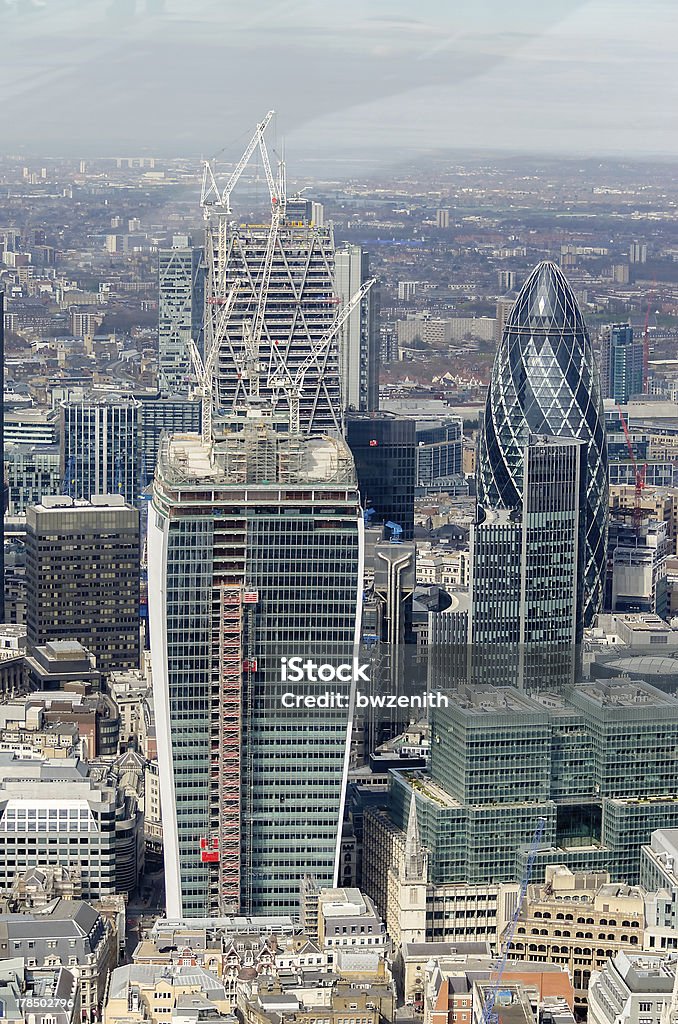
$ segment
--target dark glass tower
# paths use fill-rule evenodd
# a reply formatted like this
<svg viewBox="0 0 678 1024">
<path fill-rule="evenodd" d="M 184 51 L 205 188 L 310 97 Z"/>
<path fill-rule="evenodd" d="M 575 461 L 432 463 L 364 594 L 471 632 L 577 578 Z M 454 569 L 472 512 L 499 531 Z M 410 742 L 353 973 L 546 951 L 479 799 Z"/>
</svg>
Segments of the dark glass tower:
<svg viewBox="0 0 678 1024">
<path fill-rule="evenodd" d="M 588 332 L 572 289 L 557 265 L 549 261 L 540 263 L 528 277 L 507 320 L 495 360 L 482 424 L 478 464 L 478 502 L 494 508 L 515 508 L 523 499 L 524 450 L 531 434 L 578 438 L 586 443 L 585 476 L 586 488 L 583 622 L 588 625 L 602 604 L 606 557 L 606 528 L 608 504 L 607 464 L 604 422 L 599 376 Z"/>
<path fill-rule="evenodd" d="M 362 505 L 366 509 L 374 509 L 373 524 L 393 522 L 402 528 L 401 540 L 411 540 L 414 536 L 414 499 L 416 475 L 416 422 L 388 413 L 381 412 L 372 414 L 349 413 L 346 438 L 355 462 Z"/>
</svg>

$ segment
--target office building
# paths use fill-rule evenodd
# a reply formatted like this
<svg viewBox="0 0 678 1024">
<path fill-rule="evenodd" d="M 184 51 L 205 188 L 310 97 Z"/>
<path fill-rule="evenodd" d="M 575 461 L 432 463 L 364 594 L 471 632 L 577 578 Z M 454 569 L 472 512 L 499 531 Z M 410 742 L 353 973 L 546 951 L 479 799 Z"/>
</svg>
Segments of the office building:
<svg viewBox="0 0 678 1024">
<path fill-rule="evenodd" d="M 529 689 L 536 687 L 547 689 L 575 681 L 576 647 L 582 640 L 583 563 L 585 540 L 585 499 L 582 457 L 585 448 L 581 441 L 547 437 L 531 437 L 520 455 L 523 466 L 523 501 L 511 509 L 488 509 L 478 506 L 478 516 L 470 531 L 471 586 L 468 649 L 475 678 L 491 682 L 501 681 Z"/>
<path fill-rule="evenodd" d="M 43 497 L 61 493 L 63 487 L 61 457 L 59 445 L 41 446 L 29 444 L 6 443 L 4 452 L 5 458 L 5 473 L 7 489 L 7 513 L 12 516 L 24 515 L 28 506 L 39 503 Z"/>
<path fill-rule="evenodd" d="M 478 463 L 478 492 L 480 504 L 495 509 L 513 509 L 524 499 L 524 450 L 530 434 L 579 439 L 585 442 L 586 528 L 584 559 L 584 622 L 589 625 L 602 604 L 606 554 L 606 524 L 608 507 L 606 441 L 598 372 L 586 325 L 572 290 L 557 264 L 545 260 L 531 272 L 509 314 L 494 363 L 481 430 Z"/>
<path fill-rule="evenodd" d="M 667 559 L 669 551 L 669 542 L 666 523 L 643 517 L 639 522 L 613 514 L 610 523 L 610 538 L 608 545 L 611 558 L 608 574 L 610 578 L 610 598 L 609 609 L 613 612 L 652 612 L 666 619 L 668 615 Z"/>
<path fill-rule="evenodd" d="M 139 449 L 138 420 L 140 404 L 135 398 L 119 395 L 92 394 L 80 400 L 65 401 L 61 403 L 63 469 L 68 493 L 75 498 L 90 499 L 93 495 L 108 494 L 122 495 L 129 504 L 136 504 L 139 488 Z"/>
<path fill-rule="evenodd" d="M 246 398 L 256 375 L 259 395 L 289 417 L 291 391 L 298 390 L 299 416 L 302 432 L 341 431 L 343 417 L 340 378 L 338 333 L 324 347 L 319 344 L 334 325 L 337 315 L 334 238 L 331 226 L 321 227 L 312 221 L 312 202 L 290 200 L 276 225 L 243 225 L 231 220 L 219 225 L 210 221 L 206 227 L 208 276 L 212 282 L 206 313 L 206 344 L 216 338 L 219 353 L 215 379 L 215 415 L 227 418 Z M 221 311 L 234 279 L 240 280 L 239 292 L 226 320 Z"/>
<path fill-rule="evenodd" d="M 362 506 L 367 510 L 373 509 L 371 524 L 393 522 L 403 531 L 398 536 L 403 540 L 412 540 L 414 535 L 414 494 L 416 478 L 416 425 L 414 420 L 398 417 L 389 413 L 378 413 L 373 415 L 350 414 L 347 421 L 347 441 L 354 458 Z"/>
<path fill-rule="evenodd" d="M 572 871 L 608 871 L 611 878 L 639 883 L 641 849 L 656 828 L 675 828 L 678 820 L 672 750 L 678 736 L 678 699 L 643 682 L 615 679 L 576 685 L 563 692 L 537 692 L 531 696 L 510 687 L 460 686 L 451 696 L 448 706 L 433 709 L 430 772 L 393 770 L 389 782 L 388 814 L 367 809 L 364 816 L 363 885 L 383 915 L 384 856 L 393 856 L 395 834 L 402 842 L 409 830 L 414 800 L 421 843 L 426 852 L 428 885 L 485 885 L 502 881 L 515 882 L 524 875 L 528 852 L 540 817 L 545 821 L 533 868 L 536 878 L 550 864 L 564 864 Z"/>
<path fill-rule="evenodd" d="M 461 417 L 452 417 L 448 422 L 432 427 L 420 428 L 416 430 L 416 486 L 426 490 L 443 489 L 450 484 L 451 477 L 463 476 L 463 423 Z"/>
<path fill-rule="evenodd" d="M 158 386 L 162 395 L 187 396 L 193 375 L 188 345 L 191 339 L 199 344 L 202 321 L 204 292 L 203 281 L 202 251 L 192 246 L 187 235 L 175 235 L 170 248 L 158 249 Z"/>
<path fill-rule="evenodd" d="M 589 984 L 587 1020 L 592 1024 L 641 1024 L 645 1021 L 655 1024 L 661 1024 L 674 1015 L 666 1013 L 672 1005 L 677 963 L 674 957 L 630 950 L 617 953 L 601 970 L 593 973 Z"/>
<path fill-rule="evenodd" d="M 0 475 L 0 569 L 0 621 L 5 622 L 5 578 L 4 555 L 4 523 L 7 504 L 5 489 L 6 485 L 5 476 L 4 437 L 4 321 L 4 292 L 0 292 L 0 382 L 3 392 L 3 396 L 0 400 L 0 458 L 1 462 Z"/>
<path fill-rule="evenodd" d="M 114 789 L 93 779 L 85 762 L 74 759 L 51 760 L 0 753 L 0 890 L 10 890 L 17 877 L 30 868 L 66 867 L 79 870 L 83 899 L 97 899 L 116 892 L 116 793 Z"/>
<path fill-rule="evenodd" d="M 138 416 L 139 432 L 139 488 L 141 492 L 150 486 L 155 470 L 161 434 L 199 432 L 201 425 L 201 405 L 197 399 L 175 395 L 165 396 L 159 394 L 141 397 Z"/>
<path fill-rule="evenodd" d="M 616 404 L 625 405 L 631 397 L 642 394 L 645 389 L 644 382 L 644 348 L 642 340 L 635 340 L 632 326 L 626 323 L 609 325 L 603 331 L 601 342 L 601 388 L 603 398 L 611 398 Z"/>
<path fill-rule="evenodd" d="M 321 662 L 350 660 L 360 629 L 363 522 L 351 453 L 340 438 L 292 436 L 284 430 L 285 422 L 250 409 L 211 447 L 192 434 L 163 439 L 149 515 L 149 602 L 154 695 L 164 826 L 165 872 L 169 917 L 219 915 L 227 912 L 297 914 L 301 879 L 311 873 L 324 888 L 334 883 L 339 848 L 349 720 L 349 707 L 324 709 L 286 708 L 282 696 L 296 687 L 282 679 L 280 658 L 318 651 Z M 331 687 L 348 699 L 352 683 L 335 681 Z M 303 681 L 297 692 L 314 693 L 317 683 Z"/>
<path fill-rule="evenodd" d="M 89 503 L 64 496 L 45 498 L 41 504 L 29 507 L 26 516 L 26 620 L 29 652 L 53 640 L 77 640 L 95 657 L 98 670 L 103 673 L 129 668 L 138 668 L 140 654 L 139 621 L 140 566 L 139 511 L 127 505 L 123 495 L 96 495 Z"/>
<path fill-rule="evenodd" d="M 4 439 L 6 444 L 13 443 L 24 445 L 53 446 L 58 444 L 59 414 L 50 409 L 39 407 L 21 408 L 13 409 L 9 408 L 5 409 L 3 418 L 4 426 Z"/>
<path fill-rule="evenodd" d="M 343 409 L 369 412 L 378 409 L 379 399 L 379 289 L 375 284 L 352 311 L 339 334 L 339 360 Z M 347 304 L 369 278 L 369 254 L 358 245 L 347 245 L 335 253 L 335 274 L 336 290 L 343 306 Z"/>
</svg>

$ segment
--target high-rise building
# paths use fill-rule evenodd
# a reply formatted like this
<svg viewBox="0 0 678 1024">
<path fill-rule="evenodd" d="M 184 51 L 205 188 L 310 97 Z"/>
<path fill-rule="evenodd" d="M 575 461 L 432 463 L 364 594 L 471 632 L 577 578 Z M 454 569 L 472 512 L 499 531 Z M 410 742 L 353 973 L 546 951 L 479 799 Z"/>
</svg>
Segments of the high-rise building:
<svg viewBox="0 0 678 1024">
<path fill-rule="evenodd" d="M 188 345 L 191 339 L 199 344 L 202 321 L 202 308 L 204 295 L 202 251 L 192 246 L 188 236 L 177 235 L 173 237 L 171 248 L 160 249 L 158 253 L 159 290 L 158 295 L 158 386 L 163 395 L 187 395 L 190 382 L 193 378 Z"/>
<path fill-rule="evenodd" d="M 92 394 L 83 399 L 62 402 L 62 469 L 67 488 L 72 497 L 87 499 L 96 494 L 120 494 L 132 505 L 137 501 L 139 486 L 138 418 L 140 405 L 139 401 L 129 396 Z"/>
<path fill-rule="evenodd" d="M 448 421 L 437 426 L 416 429 L 416 479 L 417 487 L 421 488 L 442 490 L 446 484 L 450 484 L 450 477 L 463 475 L 463 422 L 461 417 L 451 417 Z"/>
<path fill-rule="evenodd" d="M 647 262 L 647 244 L 637 241 L 631 243 L 629 250 L 629 262 L 633 264 L 643 264 Z"/>
<path fill-rule="evenodd" d="M 249 914 L 296 914 L 303 875 L 312 874 L 323 888 L 335 884 L 348 747 L 350 682 L 292 684 L 283 679 L 280 658 L 320 654 L 320 661 L 350 661 L 359 633 L 362 590 L 363 522 L 351 452 L 341 438 L 294 436 L 285 431 L 285 417 L 270 418 L 251 406 L 245 415 L 231 419 L 230 430 L 211 446 L 190 433 L 162 439 L 149 518 L 149 605 L 169 917 L 220 915 L 234 910 Z M 329 687 L 347 699 L 343 706 L 311 710 L 284 703 L 292 695 L 325 692 Z"/>
<path fill-rule="evenodd" d="M 142 397 L 138 415 L 139 429 L 139 462 L 140 466 L 139 481 L 140 488 L 145 488 L 150 484 L 155 470 L 161 435 L 165 433 L 199 432 L 201 424 L 201 404 L 196 398 L 177 395 L 165 396 L 158 394 Z"/>
<path fill-rule="evenodd" d="M 616 404 L 626 404 L 632 396 L 641 394 L 644 390 L 644 347 L 642 341 L 634 341 L 633 327 L 627 323 L 608 325 L 603 332 L 601 340 L 601 386 L 603 398 L 612 398 Z"/>
<path fill-rule="evenodd" d="M 403 531 L 398 536 L 403 540 L 412 540 L 414 536 L 414 496 L 416 477 L 416 424 L 414 420 L 385 413 L 359 415 L 354 413 L 349 415 L 347 422 L 347 441 L 354 458 L 362 505 L 366 509 L 373 509 L 373 522 L 394 523 Z"/>
<path fill-rule="evenodd" d="M 471 613 L 469 621 L 469 645 L 473 667 L 485 680 L 518 682 L 519 686 L 544 688 L 573 682 L 576 662 L 576 646 L 582 639 L 583 564 L 585 538 L 584 443 L 573 439 L 533 436 L 523 450 L 523 500 L 512 509 L 491 510 L 480 506 L 470 535 L 471 579 Z"/>
<path fill-rule="evenodd" d="M 139 622 L 140 566 L 139 511 L 127 504 L 122 495 L 98 495 L 88 501 L 74 500 L 66 496 L 45 497 L 40 505 L 28 507 L 26 514 L 26 621 L 28 646 L 32 650 L 53 640 L 77 640 L 95 656 L 98 670 L 105 672 L 139 667 L 140 647 Z"/>
<path fill-rule="evenodd" d="M 344 410 L 373 411 L 379 408 L 379 291 L 374 285 L 352 311 L 345 323 L 339 336 L 339 364 L 340 368 L 342 401 Z M 358 245 L 347 245 L 335 253 L 335 276 L 337 293 L 344 306 L 369 278 L 369 254 Z"/>
<path fill-rule="evenodd" d="M 584 561 L 584 624 L 589 624 L 601 605 L 604 587 L 608 498 L 606 441 L 599 377 L 589 335 L 573 292 L 558 265 L 545 260 L 531 272 L 508 316 L 493 368 L 480 437 L 478 464 L 478 493 L 481 504 L 496 509 L 515 509 L 524 498 L 524 450 L 531 434 L 576 438 L 585 442 L 586 530 Z"/>
<path fill-rule="evenodd" d="M 334 236 L 331 226 L 321 227 L 313 222 L 311 201 L 287 202 L 285 215 L 270 225 L 243 225 L 226 219 L 218 225 L 208 222 L 206 259 L 212 286 L 207 312 L 206 332 L 218 341 L 218 359 L 215 374 L 215 416 L 228 417 L 245 399 L 256 375 L 258 394 L 280 411 L 290 408 L 290 386 L 299 391 L 299 421 L 304 434 L 341 430 L 343 418 L 339 366 L 339 340 L 335 337 L 326 347 L 319 344 L 334 325 L 337 313 Z M 235 279 L 241 281 L 237 297 L 227 318 L 221 311 Z M 299 368 L 306 362 L 302 377 L 297 380 Z"/>
<path fill-rule="evenodd" d="M 3 393 L 0 399 L 0 500 L 1 504 L 0 513 L 0 621 L 4 622 L 5 616 L 4 526 L 5 513 L 8 504 L 5 490 L 6 486 L 4 464 L 4 293 L 0 291 L 0 386 Z"/>
</svg>

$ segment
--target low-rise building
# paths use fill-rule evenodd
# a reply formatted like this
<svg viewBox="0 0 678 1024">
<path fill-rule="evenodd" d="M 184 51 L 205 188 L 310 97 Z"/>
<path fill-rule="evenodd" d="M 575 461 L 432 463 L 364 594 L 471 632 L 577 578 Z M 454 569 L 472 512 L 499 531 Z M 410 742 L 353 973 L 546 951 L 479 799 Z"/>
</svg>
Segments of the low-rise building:
<svg viewBox="0 0 678 1024">
<path fill-rule="evenodd" d="M 613 959 L 607 961 L 600 971 L 596 971 L 591 977 L 588 995 L 588 1024 L 662 1024 L 666 1007 L 671 1001 L 675 981 L 676 961 L 665 956 L 645 953 L 618 952 Z"/>
<path fill-rule="evenodd" d="M 78 978 L 74 972 L 63 967 L 36 970 L 27 968 L 25 958 L 20 957 L 0 961 L 0 1002 L 3 1024 L 77 1024 L 81 1021 L 80 992 Z"/>
<path fill-rule="evenodd" d="M 218 1019 L 218 1015 L 231 1013 L 232 1005 L 223 984 L 216 975 L 200 967 L 179 965 L 173 967 L 150 965 L 131 964 L 117 968 L 111 973 L 106 1002 L 103 1011 L 103 1024 L 130 1024 L 136 1022 L 147 1024 L 165 1024 L 169 1021 L 184 1014 L 188 1006 L 185 997 L 202 996 L 198 1005 L 204 1013 L 203 1019 Z"/>
<path fill-rule="evenodd" d="M 318 941 L 327 950 L 346 947 L 362 947 L 384 952 L 388 949 L 388 938 L 385 925 L 369 896 L 362 894 L 358 888 L 342 888 L 321 891 L 318 901 Z"/>
<path fill-rule="evenodd" d="M 609 958 L 621 949 L 642 949 L 645 924 L 645 891 L 641 887 L 611 882 L 608 872 L 574 872 L 562 865 L 546 867 L 545 882 L 529 885 L 520 912 L 510 952 L 512 958 L 533 962 L 561 964 L 569 970 L 573 980 L 577 1005 L 584 1008 L 590 978 L 594 970 L 600 970 Z"/>
<path fill-rule="evenodd" d="M 8 914 L 0 916 L 0 958 L 23 957 L 27 968 L 36 969 L 65 967 L 79 979 L 82 1020 L 99 1019 L 109 973 L 116 964 L 117 954 L 117 942 L 113 928 L 95 909 L 84 902 L 59 899 L 39 912 L 30 914 Z"/>
</svg>

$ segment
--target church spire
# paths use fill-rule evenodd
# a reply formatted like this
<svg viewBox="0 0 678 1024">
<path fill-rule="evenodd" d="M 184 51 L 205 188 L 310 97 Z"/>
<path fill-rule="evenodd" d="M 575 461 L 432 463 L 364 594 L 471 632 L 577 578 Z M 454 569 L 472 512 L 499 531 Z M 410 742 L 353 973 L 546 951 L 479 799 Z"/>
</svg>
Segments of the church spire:
<svg viewBox="0 0 678 1024">
<path fill-rule="evenodd" d="M 421 843 L 419 829 L 415 795 L 413 790 L 411 797 L 406 837 L 404 875 L 406 881 L 427 882 L 427 858 L 425 850 Z"/>
</svg>

